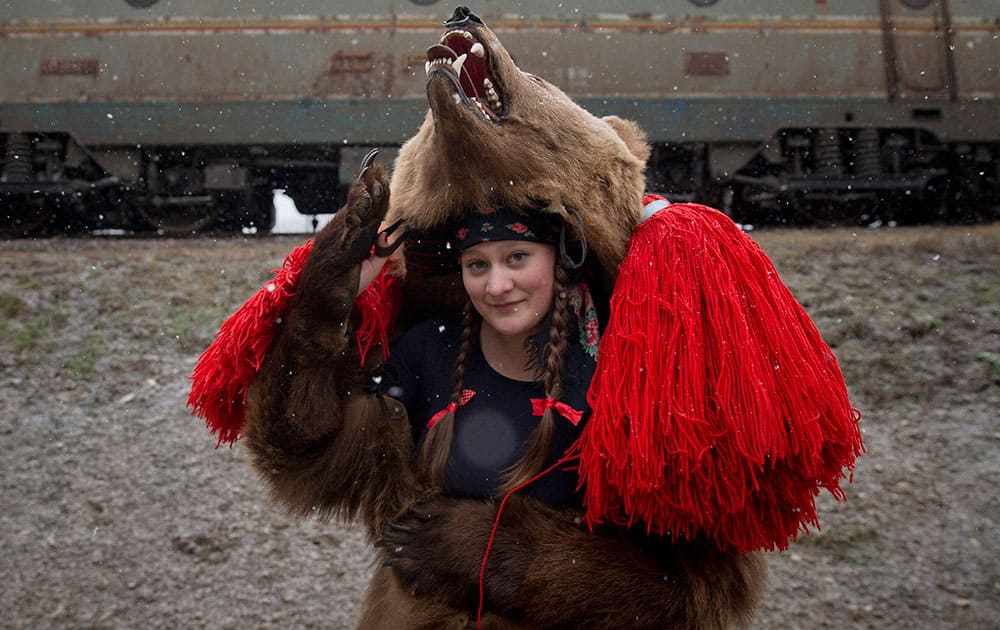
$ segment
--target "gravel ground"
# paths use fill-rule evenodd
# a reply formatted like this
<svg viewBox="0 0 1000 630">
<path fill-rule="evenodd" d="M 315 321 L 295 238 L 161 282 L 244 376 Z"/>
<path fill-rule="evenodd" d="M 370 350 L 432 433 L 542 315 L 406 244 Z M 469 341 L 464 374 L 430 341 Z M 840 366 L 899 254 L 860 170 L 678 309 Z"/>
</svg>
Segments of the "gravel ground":
<svg viewBox="0 0 1000 630">
<path fill-rule="evenodd" d="M 240 445 L 215 449 L 215 440 L 185 408 L 189 372 L 223 319 L 257 289 L 302 237 L 137 240 L 117 238 L 0 241 L 0 556 L 0 628 L 352 627 L 373 557 L 357 527 L 287 517 L 266 499 Z M 988 226 L 811 230 L 761 230 L 753 233 L 835 350 L 860 410 L 868 453 L 859 463 L 845 505 L 820 497 L 822 530 L 771 556 L 769 587 L 754 628 L 998 628 L 1000 605 L 997 537 L 1000 421 L 1000 223 Z"/>
</svg>

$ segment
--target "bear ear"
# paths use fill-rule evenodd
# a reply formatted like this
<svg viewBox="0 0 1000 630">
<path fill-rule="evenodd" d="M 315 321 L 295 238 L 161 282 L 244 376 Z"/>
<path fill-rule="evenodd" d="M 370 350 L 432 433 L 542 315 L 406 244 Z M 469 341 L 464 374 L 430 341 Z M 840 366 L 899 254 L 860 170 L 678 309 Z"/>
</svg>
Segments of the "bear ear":
<svg viewBox="0 0 1000 630">
<path fill-rule="evenodd" d="M 645 163 L 650 153 L 650 148 L 647 142 L 646 135 L 636 123 L 616 116 L 606 116 L 601 119 L 611 126 L 625 143 L 630 152 L 638 158 L 643 163 Z"/>
</svg>

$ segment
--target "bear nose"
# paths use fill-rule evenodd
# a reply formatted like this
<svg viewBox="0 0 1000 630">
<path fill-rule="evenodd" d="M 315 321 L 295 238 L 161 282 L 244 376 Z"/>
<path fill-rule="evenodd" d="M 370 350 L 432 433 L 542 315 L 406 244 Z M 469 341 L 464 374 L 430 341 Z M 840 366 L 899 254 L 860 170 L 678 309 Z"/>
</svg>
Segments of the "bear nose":
<svg viewBox="0 0 1000 630">
<path fill-rule="evenodd" d="M 452 17 L 444 23 L 444 26 L 451 28 L 454 27 L 465 26 L 471 23 L 482 25 L 485 25 L 481 19 L 467 7 L 463 6 L 456 7 L 456 9 Z"/>
</svg>

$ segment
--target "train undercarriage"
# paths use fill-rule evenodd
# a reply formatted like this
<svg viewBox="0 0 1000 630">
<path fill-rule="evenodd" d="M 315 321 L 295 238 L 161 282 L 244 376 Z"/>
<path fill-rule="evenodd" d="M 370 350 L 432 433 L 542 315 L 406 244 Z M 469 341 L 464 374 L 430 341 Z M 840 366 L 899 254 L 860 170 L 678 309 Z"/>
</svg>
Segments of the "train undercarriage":
<svg viewBox="0 0 1000 630">
<path fill-rule="evenodd" d="M 108 230 L 181 236 L 212 231 L 266 233 L 274 226 L 273 190 L 284 188 L 303 214 L 329 213 L 340 206 L 361 148 L 322 146 L 83 147 L 67 134 L 11 133 L 0 137 L 0 237 L 15 237 Z M 945 144 L 928 131 L 916 128 L 843 128 L 785 128 L 763 143 L 732 146 L 718 143 L 654 144 L 647 170 L 648 188 L 675 201 L 694 201 L 717 207 L 741 223 L 810 225 L 989 221 L 997 218 L 1000 207 L 1000 143 Z"/>
<path fill-rule="evenodd" d="M 782 130 L 765 143 L 736 155 L 750 156 L 733 168 L 730 156 L 714 164 L 713 153 L 728 154 L 727 147 L 698 144 L 679 147 L 655 146 L 648 168 L 651 186 L 675 200 L 691 200 L 705 203 L 706 199 L 738 222 L 758 224 L 840 225 L 884 223 L 968 222 L 989 221 L 1000 217 L 1000 143 L 944 144 L 922 129 L 834 128 L 796 128 Z"/>
<path fill-rule="evenodd" d="M 130 233 L 152 233 L 180 236 L 209 232 L 267 233 L 274 225 L 273 190 L 282 188 L 299 197 L 303 213 L 328 213 L 339 206 L 338 150 L 329 148 L 277 146 L 243 147 L 214 146 L 190 147 L 83 148 L 68 135 L 10 134 L 0 140 L 0 236 L 13 237 L 115 230 Z"/>
</svg>

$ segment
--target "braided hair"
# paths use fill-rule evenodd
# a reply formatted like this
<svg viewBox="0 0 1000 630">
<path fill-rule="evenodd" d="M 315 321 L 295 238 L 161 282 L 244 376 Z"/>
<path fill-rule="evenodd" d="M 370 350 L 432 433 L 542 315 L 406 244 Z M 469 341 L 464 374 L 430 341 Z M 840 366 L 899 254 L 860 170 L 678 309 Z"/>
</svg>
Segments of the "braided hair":
<svg viewBox="0 0 1000 630">
<path fill-rule="evenodd" d="M 432 485 L 441 488 L 446 488 L 446 468 L 453 436 L 455 411 L 450 409 L 429 431 L 419 455 L 418 468 L 423 474 L 427 475 Z M 481 320 L 471 301 L 467 299 L 463 309 L 461 341 L 454 374 L 454 386 L 449 402 L 458 405 L 463 388 L 466 363 L 474 341 L 478 336 Z"/>
</svg>

